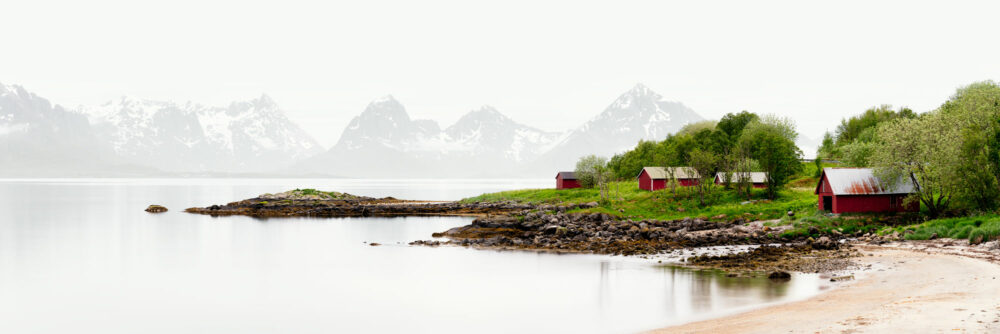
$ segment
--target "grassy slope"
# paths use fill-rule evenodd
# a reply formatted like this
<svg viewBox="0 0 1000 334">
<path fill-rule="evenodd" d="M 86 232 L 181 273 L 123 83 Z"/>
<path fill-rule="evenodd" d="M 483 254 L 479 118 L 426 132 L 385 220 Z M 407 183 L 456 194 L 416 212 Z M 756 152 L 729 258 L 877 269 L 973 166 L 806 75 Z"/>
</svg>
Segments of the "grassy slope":
<svg viewBox="0 0 1000 334">
<path fill-rule="evenodd" d="M 722 214 L 730 216 L 749 214 L 758 219 L 774 219 L 782 217 L 788 210 L 811 215 L 815 210 L 816 199 L 810 190 L 799 189 L 781 191 L 778 199 L 772 201 L 764 199 L 763 191 L 755 191 L 752 197 L 754 202 L 746 203 L 746 197 L 738 197 L 735 191 L 715 187 L 706 201 L 710 203 L 704 207 L 700 205 L 694 188 L 678 188 L 676 197 L 669 189 L 651 192 L 639 189 L 636 181 L 614 182 L 610 188 L 610 201 L 596 208 L 581 210 L 585 212 L 602 212 L 622 217 L 642 219 L 679 219 L 687 217 L 697 217 L 708 218 Z M 462 200 L 467 202 L 484 201 L 514 201 L 551 204 L 599 202 L 600 197 L 598 189 L 527 189 L 486 194 Z"/>
</svg>

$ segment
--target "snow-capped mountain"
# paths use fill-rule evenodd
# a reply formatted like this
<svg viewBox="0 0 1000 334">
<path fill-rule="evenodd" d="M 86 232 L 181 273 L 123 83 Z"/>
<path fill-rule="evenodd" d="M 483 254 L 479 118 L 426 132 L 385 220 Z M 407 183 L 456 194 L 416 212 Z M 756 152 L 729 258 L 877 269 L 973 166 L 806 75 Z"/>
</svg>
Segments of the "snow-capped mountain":
<svg viewBox="0 0 1000 334">
<path fill-rule="evenodd" d="M 537 172 L 556 169 L 565 170 L 572 170 L 579 157 L 591 154 L 608 157 L 635 147 L 639 140 L 664 140 L 668 134 L 675 133 L 687 124 L 705 119 L 680 102 L 666 101 L 663 97 L 642 84 L 638 84 L 630 90 L 622 94 L 600 114 L 580 127 L 572 131 L 528 169 Z"/>
<path fill-rule="evenodd" d="M 371 102 L 361 114 L 353 119 L 343 131 L 339 140 L 333 150 L 346 151 L 364 149 L 378 146 L 401 151 L 437 151 L 444 147 L 435 147 L 435 142 L 441 131 L 436 122 L 428 120 L 411 120 L 404 107 L 390 95 Z"/>
<path fill-rule="evenodd" d="M 639 139 L 660 140 L 689 123 L 703 119 L 681 103 L 664 101 L 661 96 L 640 84 L 623 94 L 600 114 L 579 128 L 564 132 L 549 132 L 519 123 L 488 106 L 466 113 L 454 124 L 443 129 L 433 120 L 411 119 L 403 105 L 391 96 L 374 100 L 345 128 L 338 142 L 326 152 L 312 138 L 286 117 L 274 101 L 267 96 L 222 107 L 206 106 L 189 102 L 182 104 L 125 97 L 97 106 L 67 110 L 18 86 L 0 85 L 0 175 L 156 175 L 165 172 L 283 172 L 287 174 L 316 174 L 371 177 L 444 177 L 547 176 L 558 169 L 571 169 L 580 156 L 589 154 L 610 155 L 631 148 Z"/>
<path fill-rule="evenodd" d="M 201 171 L 244 172 L 265 172 L 290 165 L 295 161 L 323 151 L 316 141 L 288 119 L 272 99 L 265 95 L 251 101 L 235 102 L 226 107 L 210 107 L 192 103 L 178 104 L 172 102 L 154 101 L 125 97 L 94 107 L 80 107 L 79 112 L 88 117 L 98 136 L 111 144 L 115 153 L 126 161 L 153 166 L 161 170 L 186 172 Z"/>
<path fill-rule="evenodd" d="M 499 175 L 510 172 L 517 164 L 536 159 L 559 138 L 560 134 L 543 131 L 515 122 L 488 105 L 462 116 L 454 125 L 442 130 L 434 120 L 412 120 L 403 106 L 390 95 L 371 102 L 361 114 L 353 119 L 345 129 L 336 145 L 327 153 L 303 165 L 312 172 L 330 171 L 344 175 L 361 176 L 379 176 L 388 173 L 392 176 L 446 176 L 453 175 L 476 176 Z"/>
<path fill-rule="evenodd" d="M 94 136 L 86 118 L 66 110 L 62 106 L 55 105 L 20 86 L 0 84 L 0 171 L 4 175 L 49 175 L 58 174 L 66 176 L 73 176 L 83 172 L 96 170 L 103 163 L 109 162 L 112 150 Z"/>
<path fill-rule="evenodd" d="M 328 152 L 302 165 L 307 171 L 356 176 L 402 177 L 421 176 L 426 177 L 455 176 L 466 177 L 489 176 L 545 176 L 557 169 L 572 169 L 579 157 L 590 154 L 609 156 L 630 149 L 640 140 L 661 140 L 685 125 L 704 119 L 679 102 L 664 101 L 661 96 L 641 84 L 623 94 L 600 114 L 579 128 L 563 133 L 543 131 L 514 121 L 489 106 L 467 113 L 454 124 L 443 130 L 434 122 L 427 120 L 411 120 L 402 104 L 389 96 L 371 102 L 361 114 L 353 119 L 344 131 L 338 143 Z"/>
<path fill-rule="evenodd" d="M 492 155 L 509 162 L 521 163 L 532 161 L 549 149 L 557 140 L 561 138 L 561 134 L 556 132 L 547 132 L 515 122 L 492 107 L 485 106 L 463 116 L 453 125 L 447 128 L 444 132 L 449 138 L 467 148 L 473 155 Z"/>
</svg>

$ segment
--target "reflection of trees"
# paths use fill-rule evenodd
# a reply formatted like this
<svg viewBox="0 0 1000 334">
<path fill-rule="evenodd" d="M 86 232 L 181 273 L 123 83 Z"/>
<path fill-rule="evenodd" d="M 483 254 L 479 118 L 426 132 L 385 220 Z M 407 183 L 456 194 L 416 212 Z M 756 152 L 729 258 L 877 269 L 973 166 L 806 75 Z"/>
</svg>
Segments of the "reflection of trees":
<svg viewBox="0 0 1000 334">
<path fill-rule="evenodd" d="M 691 294 L 691 308 L 696 311 L 711 310 L 713 302 L 713 296 L 712 292 L 715 279 L 714 276 L 699 275 L 697 271 L 685 273 L 690 276 Z M 678 271 L 678 273 L 682 273 L 682 271 Z"/>
<path fill-rule="evenodd" d="M 607 298 L 611 292 L 609 286 L 609 269 L 610 265 L 608 261 L 600 261 L 600 275 L 598 291 L 599 294 L 598 301 L 599 306 L 603 311 L 608 302 Z"/>
<path fill-rule="evenodd" d="M 677 266 L 663 266 L 662 269 L 665 275 L 669 275 L 671 284 L 668 294 L 670 304 L 677 302 L 677 298 L 683 298 L 682 289 L 689 288 L 687 296 L 690 300 L 690 309 L 697 313 L 728 306 L 739 306 L 753 303 L 770 301 L 784 297 L 788 294 L 791 288 L 791 283 L 785 282 L 773 281 L 760 274 L 754 277 L 728 277 L 726 272 L 719 270 L 709 270 L 695 269 Z"/>
</svg>

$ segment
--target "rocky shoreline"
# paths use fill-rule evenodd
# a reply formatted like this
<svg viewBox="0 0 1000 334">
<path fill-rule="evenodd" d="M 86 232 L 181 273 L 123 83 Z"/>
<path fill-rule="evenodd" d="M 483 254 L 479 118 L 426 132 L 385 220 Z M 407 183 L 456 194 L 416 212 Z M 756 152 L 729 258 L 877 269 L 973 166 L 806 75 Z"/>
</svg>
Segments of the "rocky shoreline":
<svg viewBox="0 0 1000 334">
<path fill-rule="evenodd" d="M 512 202 L 425 202 L 356 196 L 348 194 L 296 190 L 278 194 L 266 194 L 253 198 L 221 205 L 187 209 L 186 212 L 216 216 L 239 215 L 258 217 L 360 217 L 449 216 L 460 215 L 477 217 L 471 224 L 436 233 L 431 236 L 447 240 L 419 240 L 409 243 L 415 246 L 431 246 L 450 245 L 484 249 L 523 250 L 617 255 L 650 256 L 699 247 L 748 245 L 782 245 L 778 247 L 759 247 L 742 255 L 688 258 L 689 264 L 736 270 L 830 271 L 845 268 L 852 253 L 849 247 L 841 247 L 841 240 L 849 239 L 860 242 L 882 243 L 900 238 L 896 236 L 849 235 L 833 234 L 814 239 L 805 237 L 783 238 L 781 234 L 792 227 L 775 225 L 776 221 L 754 221 L 743 216 L 732 217 L 718 216 L 712 219 L 688 218 L 677 220 L 631 220 L 603 213 L 587 213 L 580 210 L 598 207 L 597 203 L 561 205 L 543 205 Z"/>
<path fill-rule="evenodd" d="M 557 207 L 553 214 L 542 210 L 521 211 L 515 214 L 478 218 L 470 224 L 432 235 L 437 238 L 444 237 L 450 240 L 445 243 L 482 248 L 527 249 L 622 255 L 635 255 L 654 254 L 679 248 L 724 245 L 742 245 L 772 243 L 776 241 L 776 234 L 781 230 L 772 230 L 760 224 L 753 226 L 740 218 L 730 222 L 715 222 L 698 219 L 687 219 L 672 221 L 650 220 L 623 220 L 607 214 L 597 213 L 564 213 L 576 207 Z"/>
</svg>

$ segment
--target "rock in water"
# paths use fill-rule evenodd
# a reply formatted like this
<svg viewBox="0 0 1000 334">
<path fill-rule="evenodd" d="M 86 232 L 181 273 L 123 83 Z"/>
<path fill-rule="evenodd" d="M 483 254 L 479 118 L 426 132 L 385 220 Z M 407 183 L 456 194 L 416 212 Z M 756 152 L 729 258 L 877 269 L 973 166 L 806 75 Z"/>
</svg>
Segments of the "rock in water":
<svg viewBox="0 0 1000 334">
<path fill-rule="evenodd" d="M 168 211 L 169 210 L 165 207 L 160 205 L 158 205 L 152 204 L 154 205 L 149 205 L 145 210 L 146 212 L 155 213 L 160 213 Z"/>
<path fill-rule="evenodd" d="M 790 280 L 791 278 L 791 274 L 787 272 L 781 271 L 776 271 L 769 274 L 767 278 L 774 280 Z"/>
</svg>

